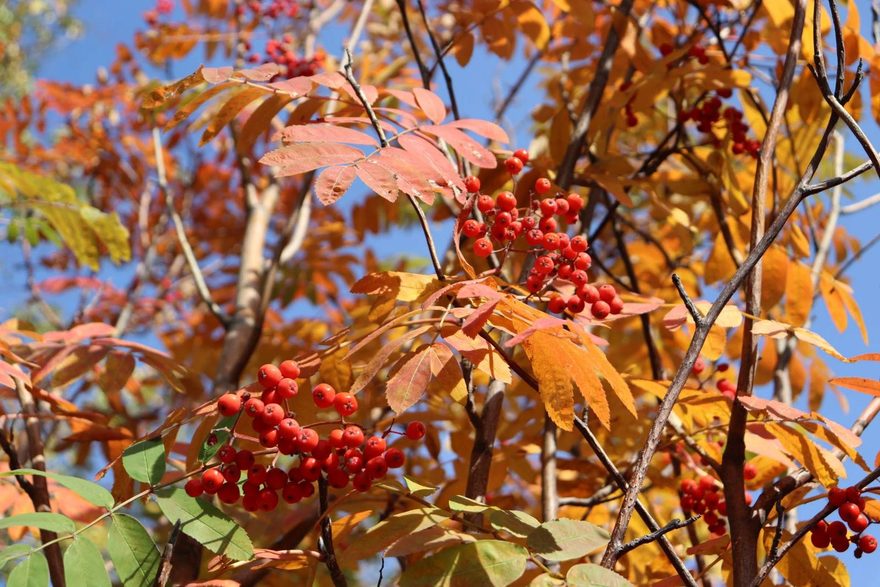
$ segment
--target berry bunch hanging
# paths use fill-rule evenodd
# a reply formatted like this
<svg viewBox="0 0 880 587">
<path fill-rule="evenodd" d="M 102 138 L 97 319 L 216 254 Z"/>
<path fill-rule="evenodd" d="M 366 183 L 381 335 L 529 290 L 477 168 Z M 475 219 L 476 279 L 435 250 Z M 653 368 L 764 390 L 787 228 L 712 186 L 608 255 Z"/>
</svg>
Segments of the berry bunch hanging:
<svg viewBox="0 0 880 587">
<path fill-rule="evenodd" d="M 831 546 L 836 552 L 844 552 L 848 550 L 851 543 L 856 545 L 855 557 L 860 558 L 863 553 L 871 554 L 877 549 L 877 541 L 875 537 L 864 532 L 873 521 L 865 514 L 866 501 L 861 494 L 861 490 L 855 486 L 847 488 L 833 487 L 828 491 L 828 504 L 838 508 L 837 512 L 841 520 L 829 523 L 821 519 L 811 530 L 811 542 L 817 548 L 823 549 Z M 853 535 L 848 535 L 848 530 L 852 531 Z"/>
<path fill-rule="evenodd" d="M 716 536 L 723 536 L 727 531 L 726 519 L 727 513 L 727 505 L 721 492 L 722 486 L 712 475 L 703 475 L 698 480 L 692 479 L 683 479 L 679 485 L 680 495 L 680 503 L 683 511 L 688 515 L 694 513 L 702 516 L 702 520 L 707 524 L 709 532 Z M 747 478 L 754 478 L 756 471 L 753 465 L 746 464 L 744 472 Z M 745 496 L 747 504 L 751 504 L 752 498 L 751 494 L 747 492 Z M 751 472 L 747 469 L 751 466 Z"/>
<path fill-rule="evenodd" d="M 552 194 L 553 188 L 551 181 L 544 177 L 538 178 L 529 193 L 529 204 L 521 208 L 515 195 L 509 191 L 503 191 L 494 196 L 480 193 L 480 179 L 472 176 L 465 179 L 465 187 L 472 196 L 473 206 L 482 218 L 469 218 L 464 220 L 460 228 L 462 235 L 474 239 L 472 249 L 478 257 L 487 257 L 496 252 L 508 252 L 522 250 L 515 248 L 515 243 L 522 240 L 534 261 L 525 283 L 527 289 L 533 294 L 540 293 L 552 285 L 556 279 L 574 284 L 575 292 L 567 297 L 558 292 L 552 292 L 548 299 L 548 310 L 555 313 L 570 312 L 576 315 L 588 309 L 594 318 L 601 319 L 621 313 L 624 305 L 615 288 L 609 284 L 594 285 L 589 283 L 588 271 L 593 263 L 588 251 L 590 245 L 583 235 L 570 236 L 559 228 L 563 222 L 570 225 L 575 223 L 584 204 L 583 198 L 577 194 Z M 512 176 L 519 174 L 530 158 L 524 149 L 519 149 L 503 163 Z"/>
<path fill-rule="evenodd" d="M 358 402 L 353 394 L 337 391 L 327 383 L 319 383 L 312 388 L 311 399 L 319 409 L 333 409 L 339 418 L 305 425 L 297 421 L 294 413 L 287 408 L 299 395 L 300 368 L 295 361 L 288 360 L 277 365 L 267 364 L 260 367 L 257 378 L 263 393 L 258 397 L 247 394 L 227 393 L 219 398 L 217 405 L 220 414 L 227 417 L 247 417 L 258 434 L 259 444 L 268 450 L 254 452 L 247 449 L 236 449 L 232 444 L 237 437 L 233 426 L 230 442 L 220 447 L 216 454 L 219 463 L 186 482 L 185 489 L 190 496 L 215 495 L 225 504 L 241 502 L 246 511 L 270 511 L 276 508 L 280 498 L 291 505 L 314 494 L 316 482 L 323 477 L 331 488 L 344 489 L 350 485 L 359 492 L 368 491 L 374 482 L 385 477 L 389 469 L 402 468 L 406 457 L 398 447 L 388 446 L 388 435 L 400 435 L 412 440 L 419 440 L 427 434 L 425 424 L 412 420 L 402 432 L 390 429 L 381 434 L 368 435 L 362 427 L 346 420 L 358 411 Z M 266 456 L 271 457 L 271 462 L 260 462 Z M 329 428 L 323 438 L 320 430 Z"/>
</svg>

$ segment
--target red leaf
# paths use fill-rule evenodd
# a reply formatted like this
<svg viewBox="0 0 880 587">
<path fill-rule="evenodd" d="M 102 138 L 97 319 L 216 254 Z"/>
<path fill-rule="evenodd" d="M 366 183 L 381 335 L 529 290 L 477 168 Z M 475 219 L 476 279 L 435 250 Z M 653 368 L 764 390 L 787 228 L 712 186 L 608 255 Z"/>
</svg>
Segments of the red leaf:
<svg viewBox="0 0 880 587">
<path fill-rule="evenodd" d="M 314 191 L 317 197 L 324 205 L 329 205 L 337 201 L 349 188 L 356 176 L 356 169 L 351 166 L 339 166 L 326 169 L 321 172 L 315 182 Z"/>
<path fill-rule="evenodd" d="M 281 139 L 285 144 L 309 142 L 340 143 L 346 143 L 378 147 L 377 140 L 363 132 L 353 129 L 323 122 L 303 125 L 288 126 L 281 131 L 273 140 Z"/>
<path fill-rule="evenodd" d="M 396 201 L 398 193 L 398 189 L 394 176 L 389 170 L 384 167 L 379 165 L 375 158 L 371 158 L 363 161 L 356 165 L 357 173 L 357 177 L 363 181 L 366 185 L 378 195 L 392 202 Z"/>
<path fill-rule="evenodd" d="M 504 343 L 504 347 L 511 348 L 520 344 L 530 336 L 538 331 L 550 329 L 560 328 L 565 325 L 566 321 L 562 319 L 551 316 L 546 316 L 537 320 L 525 329 Z M 560 331 L 557 335 L 562 336 L 564 331 Z M 570 338 L 574 338 L 573 334 Z"/>
<path fill-rule="evenodd" d="M 377 163 L 384 167 L 394 175 L 397 186 L 403 192 L 421 200 L 429 205 L 433 203 L 435 190 L 438 183 L 432 178 L 433 171 L 423 158 L 417 157 L 405 150 L 395 147 L 384 147 L 377 155 Z"/>
<path fill-rule="evenodd" d="M 400 90 L 388 89 L 383 89 L 383 93 L 384 92 L 392 96 L 415 109 L 419 107 L 412 93 Z"/>
<path fill-rule="evenodd" d="M 255 68 L 245 69 L 236 72 L 246 79 L 259 82 L 264 82 L 268 81 L 281 72 L 281 67 L 274 63 L 265 63 Z"/>
<path fill-rule="evenodd" d="M 462 324 L 461 330 L 469 337 L 474 338 L 478 335 L 486 323 L 493 313 L 501 298 L 483 304 L 478 307 L 466 318 Z"/>
<path fill-rule="evenodd" d="M 44 334 L 44 341 L 59 341 L 69 343 L 77 342 L 86 338 L 106 337 L 111 336 L 115 333 L 115 328 L 111 324 L 97 323 L 91 323 L 83 324 L 66 331 L 55 331 Z"/>
<path fill-rule="evenodd" d="M 431 142 L 414 134 L 405 134 L 398 137 L 398 142 L 403 149 L 412 154 L 421 158 L 434 172 L 431 176 L 435 179 L 441 191 L 445 193 L 451 188 L 456 199 L 462 205 L 465 201 L 467 191 L 461 178 L 456 169 L 442 151 Z"/>
<path fill-rule="evenodd" d="M 294 97 L 298 97 L 306 95 L 311 92 L 314 86 L 308 77 L 298 77 L 268 84 L 269 87 L 277 91 L 277 92 L 289 94 Z"/>
<path fill-rule="evenodd" d="M 415 404 L 424 393 L 431 378 L 432 372 L 431 368 L 434 354 L 433 347 L 437 345 L 444 346 L 440 343 L 435 343 L 408 355 L 403 359 L 397 372 L 388 380 L 386 390 L 386 397 L 388 404 L 398 415 Z"/>
<path fill-rule="evenodd" d="M 272 150 L 260 159 L 260 163 L 279 167 L 276 176 L 280 177 L 301 174 L 322 167 L 351 163 L 363 157 L 363 153 L 359 149 L 346 145 L 330 143 L 300 143 Z"/>
<path fill-rule="evenodd" d="M 455 128 L 448 126 L 440 126 L 428 125 L 421 128 L 422 130 L 443 139 L 451 145 L 456 151 L 461 156 L 473 164 L 479 167 L 491 169 L 497 167 L 497 161 L 493 153 L 479 143 L 463 132 Z"/>
<path fill-rule="evenodd" d="M 492 122 L 478 119 L 460 119 L 448 123 L 447 126 L 450 126 L 461 129 L 468 130 L 486 138 L 509 144 L 510 140 L 506 132 L 498 125 Z"/>
<path fill-rule="evenodd" d="M 439 124 L 446 116 L 446 109 L 442 100 L 434 93 L 426 89 L 417 87 L 412 90 L 414 96 L 420 108 L 434 124 Z"/>
</svg>

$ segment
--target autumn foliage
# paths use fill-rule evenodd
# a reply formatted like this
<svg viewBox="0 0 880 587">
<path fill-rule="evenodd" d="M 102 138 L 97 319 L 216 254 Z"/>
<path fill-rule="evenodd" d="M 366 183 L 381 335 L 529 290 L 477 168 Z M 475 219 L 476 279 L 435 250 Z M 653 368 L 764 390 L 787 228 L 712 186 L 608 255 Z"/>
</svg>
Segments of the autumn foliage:
<svg viewBox="0 0 880 587">
<path fill-rule="evenodd" d="M 587 0 L 344 1 L 340 0 L 158 0 L 131 43 L 107 50 L 106 65 L 87 86 L 42 79 L 0 107 L 0 199 L 6 256 L 27 287 L 0 322 L 0 567 L 12 585 L 272 585 L 276 584 L 525 585 L 850 585 L 843 551 L 874 565 L 880 467 L 860 438 L 880 410 L 880 381 L 833 374 L 845 364 L 873 368 L 880 354 L 843 355 L 833 337 L 852 328 L 868 343 L 868 329 L 846 272 L 873 246 L 848 234 L 843 218 L 873 206 L 875 197 L 849 202 L 851 185 L 880 171 L 880 160 L 859 122 L 880 116 L 880 54 L 862 32 L 858 3 L 723 0 L 594 2 Z M 493 105 L 477 104 L 459 75 L 476 71 L 489 86 L 498 61 L 517 73 Z M 861 413 L 836 422 L 831 408 L 857 394 L 876 396 Z M 829 314 L 834 330 L 817 333 L 816 314 Z"/>
</svg>

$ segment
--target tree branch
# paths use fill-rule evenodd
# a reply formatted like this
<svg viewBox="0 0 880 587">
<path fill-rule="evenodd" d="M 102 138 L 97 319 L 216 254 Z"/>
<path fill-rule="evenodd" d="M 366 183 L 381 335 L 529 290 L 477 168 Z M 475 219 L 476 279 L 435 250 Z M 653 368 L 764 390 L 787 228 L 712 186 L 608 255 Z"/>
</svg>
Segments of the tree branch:
<svg viewBox="0 0 880 587">
<path fill-rule="evenodd" d="M 343 573 L 336 559 L 333 543 L 333 539 L 332 526 L 330 518 L 326 513 L 328 509 L 328 483 L 322 475 L 318 480 L 319 494 L 319 503 L 321 519 L 321 533 L 319 541 L 319 550 L 324 558 L 324 562 L 328 569 L 332 580 L 335 587 L 347 587 L 347 582 Z"/>
</svg>

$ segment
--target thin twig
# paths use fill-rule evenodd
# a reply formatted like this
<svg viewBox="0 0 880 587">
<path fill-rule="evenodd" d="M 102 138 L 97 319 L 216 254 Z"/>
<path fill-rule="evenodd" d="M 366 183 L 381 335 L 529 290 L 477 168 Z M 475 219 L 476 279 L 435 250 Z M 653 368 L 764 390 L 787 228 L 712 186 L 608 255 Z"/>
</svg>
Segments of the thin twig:
<svg viewBox="0 0 880 587">
<path fill-rule="evenodd" d="M 324 558 L 324 562 L 327 567 L 335 587 L 346 587 L 347 583 L 346 579 L 336 559 L 333 543 L 333 539 L 332 524 L 329 516 L 325 515 L 328 509 L 328 485 L 326 480 L 323 476 L 318 478 L 319 494 L 319 505 L 322 518 L 321 523 L 321 533 L 319 541 L 319 550 Z"/>
<path fill-rule="evenodd" d="M 687 293 L 679 276 L 674 272 L 671 277 L 672 281 L 676 288 L 686 308 L 694 321 L 697 328 L 699 328 L 703 326 L 706 319 L 695 305 L 693 301 Z"/>
<path fill-rule="evenodd" d="M 424 25 L 441 70 L 450 100 L 450 104 L 453 115 L 456 120 L 460 119 L 460 115 L 456 97 L 451 76 L 446 66 L 443 53 L 430 27 L 430 25 L 422 0 L 416 0 Z"/>
<path fill-rule="evenodd" d="M 655 541 L 666 534 L 672 531 L 689 525 L 701 518 L 701 515 L 695 515 L 685 520 L 678 519 L 674 519 L 656 531 L 633 540 L 625 544 L 621 548 L 621 556 L 632 550 L 641 546 Z"/>
<path fill-rule="evenodd" d="M 181 521 L 179 518 L 175 523 L 169 538 L 165 546 L 162 554 L 161 561 L 154 583 L 154 587 L 165 587 L 170 577 L 172 569 L 172 557 L 175 545 L 180 534 Z"/>
<path fill-rule="evenodd" d="M 152 133 L 158 185 L 164 197 L 168 213 L 172 220 L 180 246 L 194 280 L 198 294 L 211 312 L 226 329 L 229 325 L 229 319 L 217 303 L 213 300 L 192 248 L 188 240 L 183 222 L 175 208 L 168 187 L 164 163 L 164 157 L 160 134 L 158 127 L 154 127 Z"/>
</svg>

